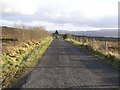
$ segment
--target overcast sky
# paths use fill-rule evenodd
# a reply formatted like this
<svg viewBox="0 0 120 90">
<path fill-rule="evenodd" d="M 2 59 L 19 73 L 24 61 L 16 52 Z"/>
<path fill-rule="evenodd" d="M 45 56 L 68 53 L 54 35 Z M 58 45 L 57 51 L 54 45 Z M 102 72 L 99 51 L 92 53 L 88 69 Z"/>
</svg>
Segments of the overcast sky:
<svg viewBox="0 0 120 90">
<path fill-rule="evenodd" d="M 96 30 L 102 28 L 117 28 L 118 26 L 118 1 L 120 0 L 0 0 L 0 8 L 2 8 L 2 16 L 0 19 L 0 25 L 5 25 L 24 24 L 32 26 L 39 25 L 43 26 L 48 30 L 62 29 L 63 30 Z"/>
</svg>

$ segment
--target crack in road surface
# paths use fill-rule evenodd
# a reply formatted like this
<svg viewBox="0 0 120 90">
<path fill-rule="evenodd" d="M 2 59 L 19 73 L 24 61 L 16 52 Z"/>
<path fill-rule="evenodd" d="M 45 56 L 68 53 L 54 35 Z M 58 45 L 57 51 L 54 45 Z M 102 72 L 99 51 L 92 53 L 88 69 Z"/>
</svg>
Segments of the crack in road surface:
<svg viewBox="0 0 120 90">
<path fill-rule="evenodd" d="M 91 88 L 89 87 L 102 88 L 117 88 L 118 86 L 118 71 L 107 64 L 99 60 L 92 55 L 88 53 L 82 51 L 76 47 L 65 41 L 63 40 L 58 39 L 54 40 L 45 53 L 42 57 L 38 64 L 28 77 L 28 78 L 24 84 L 23 83 L 22 88 L 75 88 L 86 87 Z"/>
</svg>

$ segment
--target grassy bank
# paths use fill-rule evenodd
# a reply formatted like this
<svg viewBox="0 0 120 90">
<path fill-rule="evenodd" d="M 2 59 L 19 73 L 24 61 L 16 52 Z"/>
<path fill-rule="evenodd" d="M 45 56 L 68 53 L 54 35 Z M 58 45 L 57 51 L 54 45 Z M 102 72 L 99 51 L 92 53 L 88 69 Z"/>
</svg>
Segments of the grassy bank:
<svg viewBox="0 0 120 90">
<path fill-rule="evenodd" d="M 105 53 L 100 51 L 100 50 L 95 48 L 94 46 L 94 48 L 86 44 L 86 45 L 74 39 L 70 39 L 68 38 L 65 40 L 69 42 L 75 46 L 79 47 L 80 49 L 86 52 L 89 52 L 93 54 L 94 56 L 107 63 L 110 64 L 117 69 L 120 70 L 120 59 L 112 55 L 105 54 Z"/>
<path fill-rule="evenodd" d="M 0 72 L 2 76 L 2 87 L 4 88 L 9 87 L 16 81 L 25 73 L 34 67 L 40 59 L 40 58 L 43 54 L 49 45 L 52 41 L 52 38 L 51 37 L 47 37 L 47 38 L 42 39 L 38 41 L 30 41 L 26 43 L 22 43 L 19 45 L 17 45 L 13 47 L 14 46 L 10 47 L 9 45 L 9 51 L 6 52 L 8 53 L 2 53 L 1 58 L 2 56 L 2 60 L 0 62 L 1 68 L 1 72 Z"/>
</svg>

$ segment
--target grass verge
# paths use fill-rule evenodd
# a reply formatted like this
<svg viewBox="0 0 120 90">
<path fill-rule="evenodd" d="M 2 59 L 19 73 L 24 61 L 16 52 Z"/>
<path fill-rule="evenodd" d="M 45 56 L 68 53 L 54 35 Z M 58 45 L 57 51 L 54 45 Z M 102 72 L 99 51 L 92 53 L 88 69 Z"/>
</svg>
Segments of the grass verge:
<svg viewBox="0 0 120 90">
<path fill-rule="evenodd" d="M 19 46 L 19 47 L 10 49 L 9 53 L 4 53 L 0 56 L 2 56 L 2 60 L 0 62 L 1 71 L 0 72 L 2 76 L 2 88 L 7 88 L 12 86 L 10 85 L 13 85 L 20 77 L 21 79 L 21 76 L 34 67 L 37 63 L 52 41 L 52 38 L 50 37 L 48 38 L 46 38 L 39 41 L 41 42 L 31 42 L 23 44 L 21 45 L 23 46 Z"/>
<path fill-rule="evenodd" d="M 114 56 L 110 55 L 106 55 L 100 52 L 95 50 L 91 47 L 89 45 L 79 44 L 81 43 L 75 40 L 66 39 L 66 41 L 70 42 L 71 44 L 77 47 L 86 52 L 89 52 L 90 53 L 101 60 L 111 65 L 115 68 L 120 71 L 120 60 Z"/>
</svg>

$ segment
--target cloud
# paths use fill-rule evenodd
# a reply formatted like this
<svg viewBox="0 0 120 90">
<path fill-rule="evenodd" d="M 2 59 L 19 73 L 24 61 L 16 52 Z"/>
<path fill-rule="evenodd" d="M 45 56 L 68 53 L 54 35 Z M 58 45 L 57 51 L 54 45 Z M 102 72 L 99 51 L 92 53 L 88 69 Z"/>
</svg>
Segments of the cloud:
<svg viewBox="0 0 120 90">
<path fill-rule="evenodd" d="M 21 15 L 21 14 L 24 15 L 32 15 L 36 12 L 39 5 L 39 0 L 1 0 L 0 3 L 3 5 L 1 6 L 0 7 L 1 9 L 2 7 L 2 11 L 3 15 L 7 16 L 9 14 L 13 13 L 13 16 L 15 13 L 15 16 L 17 12 L 18 13 Z"/>
<path fill-rule="evenodd" d="M 40 23 L 45 25 L 46 22 L 46 28 L 48 25 L 49 29 L 51 25 L 52 28 L 54 25 L 59 25 L 64 27 L 62 28 L 67 28 L 67 25 L 72 28 L 73 27 L 81 28 L 82 27 L 87 27 L 104 28 L 108 28 L 113 27 L 111 28 L 117 27 L 117 14 L 118 14 L 117 10 L 117 6 L 118 0 L 114 1 L 116 0 L 1 0 L 0 2 L 2 5 L 0 8 L 2 8 L 2 20 L 5 20 L 9 22 L 11 21 L 12 22 L 20 21 L 28 23 L 28 22 L 34 25 Z M 56 27 L 58 26 L 54 26 Z M 36 22 L 38 23 L 35 23 Z"/>
</svg>

